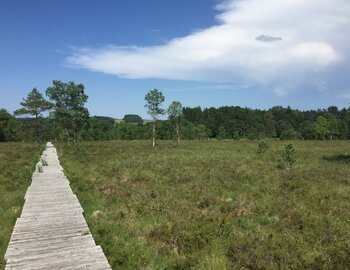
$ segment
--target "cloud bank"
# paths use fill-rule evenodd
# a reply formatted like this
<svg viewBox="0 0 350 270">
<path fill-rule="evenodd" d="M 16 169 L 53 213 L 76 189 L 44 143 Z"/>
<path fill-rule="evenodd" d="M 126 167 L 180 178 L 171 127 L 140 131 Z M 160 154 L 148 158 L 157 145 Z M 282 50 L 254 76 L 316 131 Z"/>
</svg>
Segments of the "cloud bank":
<svg viewBox="0 0 350 270">
<path fill-rule="evenodd" d="M 254 84 L 273 88 L 278 95 L 283 95 L 301 87 L 307 85 L 319 90 L 330 89 L 334 80 L 330 74 L 337 74 L 336 69 L 343 70 L 349 67 L 348 63 L 350 42 L 350 0 L 228 0 L 218 5 L 217 25 L 195 32 L 184 37 L 174 38 L 164 45 L 147 47 L 137 46 L 124 47 L 116 46 L 108 46 L 100 48 L 76 48 L 70 57 L 65 60 L 69 66 L 79 67 L 131 79 L 152 78 L 180 80 L 191 80 L 203 82 Z M 345 85 L 350 79 L 343 81 Z"/>
</svg>

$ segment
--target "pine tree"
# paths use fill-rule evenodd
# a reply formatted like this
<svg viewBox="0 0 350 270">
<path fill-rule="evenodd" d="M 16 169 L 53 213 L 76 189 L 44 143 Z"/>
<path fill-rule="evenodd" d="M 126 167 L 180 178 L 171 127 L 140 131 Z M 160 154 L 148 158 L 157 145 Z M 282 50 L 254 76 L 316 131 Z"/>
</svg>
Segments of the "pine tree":
<svg viewBox="0 0 350 270">
<path fill-rule="evenodd" d="M 33 88 L 31 92 L 29 92 L 28 96 L 19 104 L 23 107 L 14 112 L 15 115 L 27 115 L 32 116 L 34 117 L 34 121 L 32 123 L 32 127 L 34 128 L 35 132 L 36 141 L 38 144 L 41 140 L 42 136 L 43 123 L 42 119 L 43 117 L 42 113 L 53 108 L 53 104 L 50 102 L 44 99 L 43 95 L 35 88 Z"/>
</svg>

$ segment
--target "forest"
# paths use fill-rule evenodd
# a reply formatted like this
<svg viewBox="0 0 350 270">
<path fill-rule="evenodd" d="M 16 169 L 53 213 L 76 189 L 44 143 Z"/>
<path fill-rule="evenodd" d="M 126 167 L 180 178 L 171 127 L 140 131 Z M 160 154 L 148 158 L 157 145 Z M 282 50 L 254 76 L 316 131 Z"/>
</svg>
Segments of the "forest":
<svg viewBox="0 0 350 270">
<path fill-rule="evenodd" d="M 218 108 L 184 107 L 177 101 L 172 103 L 175 107 L 175 115 L 170 115 L 168 110 L 161 109 L 161 103 L 165 100 L 161 92 L 155 89 L 160 96 L 159 115 L 165 115 L 168 111 L 169 118 L 161 120 L 157 117 L 153 117 L 152 121 L 143 121 L 138 115 L 126 115 L 123 121 L 116 121 L 112 117 L 90 116 L 88 109 L 84 105 L 88 98 L 84 91 L 84 86 L 73 82 L 65 83 L 58 81 L 53 81 L 53 85 L 45 91 L 50 101 L 45 100 L 44 96 L 35 88 L 29 93 L 27 98 L 20 103 L 21 107 L 12 114 L 5 109 L 0 109 L 0 141 L 43 141 L 47 140 L 62 141 L 73 141 L 84 140 L 88 141 L 111 140 L 147 140 L 152 138 L 153 126 L 156 138 L 162 140 L 181 139 L 190 140 L 225 139 L 253 139 L 274 138 L 282 140 L 296 139 L 315 140 L 346 140 L 350 138 L 350 107 L 340 109 L 335 106 L 324 109 L 302 111 L 288 107 L 275 106 L 267 110 L 244 108 L 237 106 L 227 106 Z M 127 119 L 137 119 L 138 123 L 128 123 Z M 47 111 L 46 117 L 42 115 L 44 111 Z"/>
</svg>

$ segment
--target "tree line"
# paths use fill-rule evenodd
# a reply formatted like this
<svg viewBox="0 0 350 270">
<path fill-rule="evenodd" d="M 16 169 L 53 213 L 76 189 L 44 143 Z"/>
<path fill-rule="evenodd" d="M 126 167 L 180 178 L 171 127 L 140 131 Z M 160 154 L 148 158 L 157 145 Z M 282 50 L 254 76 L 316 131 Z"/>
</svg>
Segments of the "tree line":
<svg viewBox="0 0 350 270">
<path fill-rule="evenodd" d="M 85 105 L 89 97 L 84 93 L 84 85 L 70 82 L 53 81 L 52 85 L 45 90 L 46 97 L 35 88 L 28 95 L 20 104 L 20 108 L 12 114 L 4 109 L 0 109 L 0 141 L 34 141 L 39 142 L 49 140 L 60 141 L 68 143 L 83 140 L 147 140 L 152 138 L 152 144 L 155 145 L 156 139 L 165 140 L 173 139 L 179 143 L 181 139 L 197 140 L 216 139 L 257 139 L 264 138 L 287 139 L 317 139 L 321 140 L 350 139 L 350 108 L 338 109 L 335 105 L 325 109 L 303 111 L 277 106 L 267 110 L 252 109 L 235 106 L 227 106 L 218 108 L 182 107 L 181 101 L 173 101 L 167 109 L 162 108 L 165 98 L 160 90 L 154 89 L 149 91 L 145 97 L 145 107 L 153 121 L 131 125 L 123 122 L 115 123 L 112 118 L 104 117 L 91 117 Z M 159 120 L 160 115 L 167 114 L 167 120 Z"/>
<path fill-rule="evenodd" d="M 302 111 L 290 108 L 291 107 L 284 108 L 279 105 L 268 110 L 262 110 L 237 107 L 227 106 L 218 108 L 209 108 L 201 109 L 200 107 L 192 108 L 183 108 L 184 119 L 192 124 L 205 126 L 208 137 L 213 138 L 247 138 L 252 139 L 267 138 L 290 139 L 318 139 L 322 140 L 327 139 L 350 139 L 350 108 L 344 108 L 339 110 L 335 105 L 325 109 Z"/>
<path fill-rule="evenodd" d="M 317 110 L 303 111 L 280 107 L 274 107 L 268 110 L 254 110 L 246 108 L 236 107 L 204 108 L 199 107 L 193 108 L 186 107 L 182 109 L 181 117 L 171 117 L 167 120 L 156 120 L 156 126 L 155 137 L 162 140 L 177 140 L 181 139 L 196 140 L 219 139 L 256 139 L 271 138 L 285 140 L 297 139 L 314 140 L 330 140 L 334 139 L 345 140 L 350 139 L 350 108 L 340 110 L 336 107 L 332 106 L 327 109 L 321 110 Z M 152 123 L 141 124 L 137 125 L 129 125 L 124 123 L 114 124 L 109 121 L 104 121 L 93 118 L 91 120 L 93 124 L 84 132 L 84 138 L 88 140 L 112 140 L 116 139 L 129 140 L 136 140 L 150 139 L 152 136 L 153 128 Z"/>
</svg>

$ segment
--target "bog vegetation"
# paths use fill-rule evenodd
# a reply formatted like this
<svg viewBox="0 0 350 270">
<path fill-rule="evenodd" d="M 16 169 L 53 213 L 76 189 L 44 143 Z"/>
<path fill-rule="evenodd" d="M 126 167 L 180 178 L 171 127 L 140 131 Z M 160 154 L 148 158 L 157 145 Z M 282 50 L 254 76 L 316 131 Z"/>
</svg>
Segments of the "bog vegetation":
<svg viewBox="0 0 350 270">
<path fill-rule="evenodd" d="M 30 184 L 31 180 L 31 176 L 34 170 L 35 163 L 39 160 L 41 148 L 35 147 L 33 143 L 1 143 L 0 146 L 0 269 L 5 269 L 4 255 L 16 220 L 20 215 L 24 200 L 24 196 L 27 188 Z"/>
<path fill-rule="evenodd" d="M 86 142 L 76 146 L 59 145 L 60 158 L 66 173 L 85 210 L 85 216 L 97 243 L 101 245 L 113 269 L 346 269 L 350 264 L 350 196 L 350 144 L 345 141 L 296 141 L 290 142 L 266 140 L 263 147 L 258 142 L 246 140 L 232 141 L 184 141 L 178 146 L 176 142 L 163 141 L 153 150 L 146 141 Z M 257 149 L 265 149 L 258 154 Z M 281 161 L 285 166 L 279 167 Z"/>
<path fill-rule="evenodd" d="M 350 137 L 350 108 L 339 109 L 333 106 L 323 110 L 298 111 L 290 108 L 274 107 L 268 110 L 255 110 L 237 107 L 205 108 L 183 108 L 181 102 L 173 101 L 168 108 L 164 109 L 165 96 L 157 89 L 150 90 L 145 97 L 146 109 L 152 120 L 144 121 L 136 115 L 126 115 L 123 122 L 107 117 L 91 117 L 85 105 L 88 99 L 83 85 L 69 82 L 54 81 L 46 90 L 46 98 L 36 89 L 32 90 L 14 113 L 16 117 L 4 109 L 0 109 L 0 141 L 35 141 L 37 146 L 43 141 L 50 140 L 58 144 L 60 158 L 66 173 L 85 210 L 85 215 L 95 239 L 103 248 L 113 269 L 346 269 L 350 264 L 350 196 L 350 145 L 347 141 Z M 2 259 L 15 219 L 19 215 L 34 163 L 33 159 L 41 150 L 32 143 L 1 143 L 0 148 L 0 255 Z M 150 148 L 150 138 L 158 147 Z M 304 139 L 297 141 L 283 141 L 290 139 Z M 164 118 L 168 114 L 168 120 L 158 120 Z"/>
</svg>

